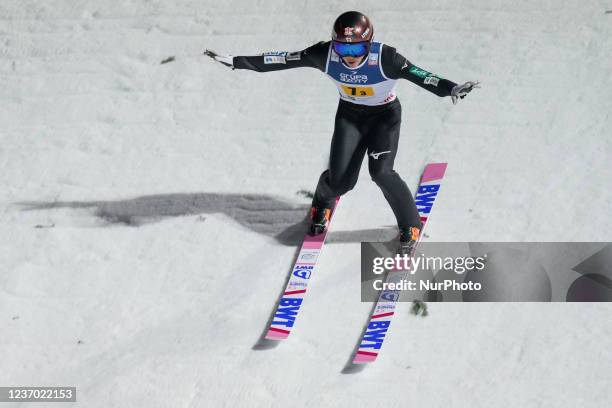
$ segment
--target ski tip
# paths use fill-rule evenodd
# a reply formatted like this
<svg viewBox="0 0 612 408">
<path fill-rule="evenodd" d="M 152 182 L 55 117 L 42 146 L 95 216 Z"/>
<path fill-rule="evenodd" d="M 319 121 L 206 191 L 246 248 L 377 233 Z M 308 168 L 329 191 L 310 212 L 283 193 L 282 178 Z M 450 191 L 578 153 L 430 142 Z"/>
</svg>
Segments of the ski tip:
<svg viewBox="0 0 612 408">
<path fill-rule="evenodd" d="M 270 328 L 267 333 L 265 337 L 265 339 L 270 340 L 283 340 L 289 337 L 290 331 L 279 329 L 274 328 Z"/>
<path fill-rule="evenodd" d="M 430 163 L 425 166 L 421 182 L 425 182 L 440 179 L 444 177 L 447 167 L 447 163 Z"/>
<path fill-rule="evenodd" d="M 378 355 L 377 353 L 360 351 L 357 351 L 357 352 L 353 360 L 353 364 L 365 364 L 370 363 L 375 361 Z"/>
<path fill-rule="evenodd" d="M 441 168 L 446 168 L 448 164 L 447 162 L 440 162 L 438 163 L 428 163 L 426 164 L 426 168 L 430 167 Z"/>
</svg>

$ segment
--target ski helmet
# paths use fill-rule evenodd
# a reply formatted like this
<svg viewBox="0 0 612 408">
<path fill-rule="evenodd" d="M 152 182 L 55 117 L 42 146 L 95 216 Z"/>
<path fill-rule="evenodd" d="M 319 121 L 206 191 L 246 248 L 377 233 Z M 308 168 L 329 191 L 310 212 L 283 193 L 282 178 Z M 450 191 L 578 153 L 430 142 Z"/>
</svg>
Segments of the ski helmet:
<svg viewBox="0 0 612 408">
<path fill-rule="evenodd" d="M 360 42 L 371 42 L 373 35 L 373 26 L 367 16 L 357 11 L 349 11 L 340 15 L 335 21 L 332 32 L 332 41 L 351 43 Z"/>
</svg>

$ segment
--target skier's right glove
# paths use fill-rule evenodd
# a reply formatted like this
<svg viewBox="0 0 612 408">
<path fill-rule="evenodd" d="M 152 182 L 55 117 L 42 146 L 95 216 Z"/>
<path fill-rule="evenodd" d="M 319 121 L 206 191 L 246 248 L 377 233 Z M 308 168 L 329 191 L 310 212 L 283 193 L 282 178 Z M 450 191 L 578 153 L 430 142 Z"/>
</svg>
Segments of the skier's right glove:
<svg viewBox="0 0 612 408">
<path fill-rule="evenodd" d="M 215 52 L 208 49 L 204 51 L 204 55 L 206 55 L 218 62 L 228 67 L 233 68 L 234 68 L 233 63 L 233 56 L 231 55 L 222 55 L 218 54 Z"/>
</svg>

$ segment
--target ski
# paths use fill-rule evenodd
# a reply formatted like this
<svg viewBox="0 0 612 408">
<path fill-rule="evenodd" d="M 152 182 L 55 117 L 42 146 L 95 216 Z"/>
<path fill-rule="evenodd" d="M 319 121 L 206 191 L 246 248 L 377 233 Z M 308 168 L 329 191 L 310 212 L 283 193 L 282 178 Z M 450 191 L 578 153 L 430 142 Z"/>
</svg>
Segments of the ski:
<svg viewBox="0 0 612 408">
<path fill-rule="evenodd" d="M 378 355 L 390 326 L 395 310 L 396 304 L 400 294 L 397 290 L 385 290 L 380 293 L 378 300 L 369 317 L 352 360 L 353 364 L 367 364 L 375 361 Z M 425 166 L 417 191 L 415 199 L 422 224 L 420 237 L 415 249 L 422 238 L 426 223 L 431 212 L 447 167 L 447 163 L 430 163 Z M 411 270 L 389 271 L 384 282 L 399 282 L 407 277 Z M 414 252 L 409 255 L 414 256 Z"/>
<path fill-rule="evenodd" d="M 307 233 L 306 234 L 296 260 L 295 260 L 289 280 L 283 293 L 277 304 L 271 323 L 269 325 L 265 338 L 269 340 L 285 340 L 290 334 L 307 291 L 307 286 L 312 274 L 316 270 L 317 260 L 325 242 L 326 237 L 331 225 L 340 197 L 337 197 L 327 226 L 324 231 L 320 234 L 313 236 Z"/>
</svg>

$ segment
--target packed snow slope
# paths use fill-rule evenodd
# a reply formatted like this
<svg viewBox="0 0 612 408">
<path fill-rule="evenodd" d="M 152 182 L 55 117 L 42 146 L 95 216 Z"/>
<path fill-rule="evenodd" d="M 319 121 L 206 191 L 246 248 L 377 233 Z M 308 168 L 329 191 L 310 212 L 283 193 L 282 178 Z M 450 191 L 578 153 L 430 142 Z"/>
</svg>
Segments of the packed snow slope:
<svg viewBox="0 0 612 408">
<path fill-rule="evenodd" d="M 385 406 L 392 407 L 609 407 L 612 403 L 609 375 L 612 358 L 612 309 L 606 304 L 431 304 L 429 318 L 416 320 L 402 304 L 378 361 L 359 373 L 342 374 L 371 306 L 359 301 L 359 241 L 391 238 L 394 216 L 364 168 L 358 187 L 344 198 L 292 337 L 275 349 L 254 350 L 286 278 L 308 202 L 300 190 L 312 190 L 326 163 L 337 99 L 334 85 L 317 70 L 303 69 L 264 74 L 229 69 L 201 55 L 205 48 L 238 56 L 276 50 L 297 51 L 328 37 L 336 15 L 355 8 L 372 17 L 377 39 L 393 46 L 417 65 L 455 81 L 480 80 L 483 86 L 455 106 L 404 81 L 397 87 L 403 106 L 403 130 L 395 169 L 414 187 L 425 162 L 448 161 L 447 177 L 427 231 L 431 241 L 610 241 L 612 224 L 611 192 L 612 32 L 612 1 L 327 1 L 310 1 L 2 0 L 0 12 L 0 385 L 76 385 L 79 407 Z"/>
</svg>

